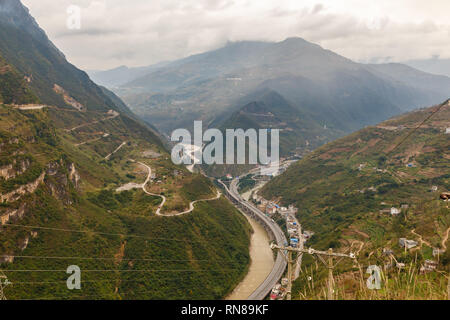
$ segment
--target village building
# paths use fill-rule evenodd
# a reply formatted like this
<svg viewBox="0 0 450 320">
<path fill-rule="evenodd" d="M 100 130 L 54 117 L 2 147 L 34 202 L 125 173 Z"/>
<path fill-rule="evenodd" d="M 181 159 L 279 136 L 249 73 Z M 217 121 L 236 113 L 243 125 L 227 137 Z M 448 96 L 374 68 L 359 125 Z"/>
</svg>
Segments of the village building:
<svg viewBox="0 0 450 320">
<path fill-rule="evenodd" d="M 421 267 L 420 270 L 421 273 L 426 273 L 435 271 L 437 269 L 438 263 L 435 261 L 427 259 Z"/>
<path fill-rule="evenodd" d="M 399 241 L 399 245 L 404 248 L 409 249 L 416 247 L 418 244 L 419 243 L 413 240 L 409 240 L 405 238 L 400 238 Z"/>
<path fill-rule="evenodd" d="M 313 231 L 309 231 L 305 230 L 303 233 L 303 238 L 308 239 L 310 239 L 315 233 Z"/>
<path fill-rule="evenodd" d="M 275 205 L 273 204 L 268 204 L 266 207 L 266 213 L 270 215 L 274 215 L 273 214 L 277 213 L 277 209 Z"/>
<path fill-rule="evenodd" d="M 394 216 L 399 214 L 401 213 L 401 209 L 394 207 L 389 208 L 380 210 L 380 213 L 383 214 L 390 214 Z"/>
<path fill-rule="evenodd" d="M 433 252 L 432 253 L 433 257 L 439 256 L 445 253 L 446 251 L 447 250 L 437 248 L 433 248 Z"/>
</svg>

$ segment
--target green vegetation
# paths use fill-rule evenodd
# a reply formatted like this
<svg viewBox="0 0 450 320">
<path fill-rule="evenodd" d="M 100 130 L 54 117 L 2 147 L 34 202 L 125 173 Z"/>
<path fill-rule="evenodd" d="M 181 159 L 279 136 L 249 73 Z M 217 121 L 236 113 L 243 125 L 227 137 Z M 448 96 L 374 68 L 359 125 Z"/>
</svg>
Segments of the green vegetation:
<svg viewBox="0 0 450 320">
<path fill-rule="evenodd" d="M 0 133 L 0 161 L 2 165 L 14 164 L 15 177 L 7 180 L 0 178 L 0 195 L 36 179 L 42 172 L 46 172 L 45 180 L 34 193 L 26 193 L 17 201 L 0 205 L 0 216 L 24 208 L 21 217 L 13 217 L 8 223 L 21 226 L 35 226 L 39 228 L 20 227 L 9 225 L 2 226 L 3 239 L 0 243 L 0 256 L 33 256 L 37 258 L 15 258 L 13 263 L 1 263 L 1 267 L 15 285 L 5 291 L 9 299 L 47 298 L 65 299 L 218 299 L 228 295 L 242 278 L 249 264 L 248 248 L 251 229 L 244 217 L 225 199 L 198 203 L 193 213 L 179 217 L 159 217 L 154 214 L 161 199 L 146 195 L 142 190 L 115 192 L 116 188 L 125 182 L 144 182 L 147 172 L 128 159 L 132 158 L 148 163 L 167 185 L 178 185 L 169 199 L 175 198 L 185 205 L 193 200 L 211 198 L 216 194 L 210 181 L 200 175 L 191 175 L 186 169 L 173 165 L 155 135 L 125 115 L 68 132 L 64 129 L 94 121 L 103 115 L 88 111 L 80 115 L 69 110 L 53 109 L 21 111 L 0 104 L 0 117 L 4 120 Z M 66 285 L 66 267 L 76 264 L 83 270 L 81 291 L 68 291 Z M 108 138 L 80 146 L 74 146 L 80 142 L 93 139 L 100 132 L 112 132 Z M 115 149 L 122 141 L 129 141 L 123 149 L 106 161 L 103 156 Z M 142 157 L 143 151 L 151 149 L 163 155 L 158 158 L 149 160 Z M 59 270 L 63 271 L 16 273 L 17 269 L 32 270 Z M 70 173 L 72 163 L 80 178 L 77 182 Z M 24 161 L 28 163 L 24 172 L 18 170 Z M 112 272 L 91 272 L 87 270 L 119 270 Z M 63 257 L 59 259 L 39 258 L 44 257 Z M 173 173 L 175 168 L 179 173 L 177 177 Z"/>
<path fill-rule="evenodd" d="M 375 127 L 369 127 L 320 148 L 289 168 L 286 173 L 274 179 L 261 190 L 262 195 L 269 199 L 280 199 L 286 205 L 293 203 L 300 209 L 297 216 L 305 229 L 312 230 L 316 233 L 307 244 L 316 249 L 334 248 L 340 251 L 348 251 L 359 252 L 359 262 L 365 265 L 376 264 L 376 252 L 380 252 L 384 248 L 391 249 L 399 262 L 415 262 L 418 269 L 425 259 L 438 260 L 432 254 L 432 248 L 444 248 L 443 240 L 450 225 L 450 211 L 447 204 L 439 198 L 440 193 L 449 190 L 450 186 L 448 149 L 450 151 L 450 141 L 444 130 L 450 125 L 450 108 L 447 104 L 418 130 L 411 131 L 440 106 L 420 110 L 385 122 Z M 400 237 L 418 241 L 418 246 L 405 254 L 398 243 Z M 448 258 L 442 258 L 438 269 L 447 273 L 450 267 Z M 389 213 L 392 207 L 400 209 L 401 213 L 393 216 Z M 439 286 L 443 276 L 436 276 L 436 281 L 433 285 Z M 349 272 L 351 266 L 344 266 L 339 272 Z M 318 284 L 327 275 L 318 275 Z M 433 186 L 437 187 L 437 191 L 431 191 Z M 448 256 L 448 249 L 443 256 Z"/>
<path fill-rule="evenodd" d="M 200 175 L 192 175 L 184 168 L 173 165 L 155 130 L 137 119 L 117 96 L 92 82 L 86 74 L 68 62 L 63 55 L 50 41 L 19 1 L 14 1 L 8 11 L 0 13 L 0 162 L 1 169 L 0 196 L 12 191 L 14 195 L 0 204 L 1 229 L 0 266 L 14 286 L 9 286 L 4 293 L 10 299 L 217 299 L 226 296 L 242 278 L 249 264 L 248 252 L 250 229 L 246 219 L 225 199 L 198 203 L 193 213 L 178 217 L 163 217 L 154 215 L 161 199 L 146 194 L 141 189 L 117 192 L 117 188 L 131 182 L 142 183 L 148 175 L 137 162 L 142 162 L 152 167 L 160 183 L 150 182 L 146 188 L 156 188 L 155 192 L 167 193 L 167 207 L 184 207 L 191 201 L 215 196 L 215 190 L 207 179 Z M 66 268 L 77 264 L 82 270 L 82 290 L 68 291 Z M 37 110 L 20 110 L 6 104 L 35 102 L 46 104 L 45 108 Z M 41 173 L 44 178 L 43 182 L 29 186 Z M 84 107 L 74 108 L 68 105 L 74 99 Z M 150 159 L 144 155 L 147 151 L 156 156 Z M 122 143 L 124 148 L 114 152 Z M 21 273 L 13 270 L 29 270 Z"/>
<path fill-rule="evenodd" d="M 39 100 L 32 92 L 28 87 L 24 79 L 17 72 L 14 68 L 6 63 L 4 59 L 0 55 L 0 103 L 13 104 L 20 104 L 37 103 Z"/>
<path fill-rule="evenodd" d="M 238 189 L 239 193 L 244 193 L 252 189 L 256 185 L 256 181 L 251 178 L 254 176 L 250 175 L 247 175 L 247 176 L 240 178 L 239 183 Z"/>
</svg>

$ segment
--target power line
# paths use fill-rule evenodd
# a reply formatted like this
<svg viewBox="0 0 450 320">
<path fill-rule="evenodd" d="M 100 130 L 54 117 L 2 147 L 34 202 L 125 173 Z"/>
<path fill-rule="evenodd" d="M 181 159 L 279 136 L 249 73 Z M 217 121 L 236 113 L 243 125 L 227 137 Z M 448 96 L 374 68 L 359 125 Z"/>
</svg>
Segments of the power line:
<svg viewBox="0 0 450 320">
<path fill-rule="evenodd" d="M 178 269 L 139 269 L 135 270 L 131 269 L 102 269 L 94 270 L 96 269 L 88 270 L 84 270 L 83 268 L 82 272 L 85 273 L 90 272 L 88 273 L 101 272 L 144 272 L 142 273 L 149 272 L 206 272 L 212 272 L 212 270 L 200 270 Z M 16 273 L 35 272 L 43 273 L 46 272 L 66 272 L 66 269 L 21 269 L 17 270 L 3 270 L 3 272 L 18 272 Z M 213 270 L 213 272 L 226 272 L 240 270 L 242 270 L 238 268 L 232 268 L 228 269 Z"/>
<path fill-rule="evenodd" d="M 4 292 L 4 288 L 9 285 L 11 284 L 8 279 L 6 275 L 0 269 L 0 300 L 7 300 L 5 295 Z"/>
<path fill-rule="evenodd" d="M 108 294 L 104 294 L 102 295 L 86 295 L 58 297 L 59 296 L 51 296 L 39 297 L 31 299 L 16 299 L 18 300 L 23 301 L 32 300 L 30 301 L 37 300 L 54 300 L 58 299 L 60 300 L 70 298 L 78 299 L 85 298 L 103 298 Z M 134 296 L 143 294 L 148 293 L 155 293 L 155 289 L 151 291 L 144 291 L 132 293 L 118 293 L 120 292 L 114 293 L 110 293 L 113 295 L 125 296 L 132 295 Z"/>
<path fill-rule="evenodd" d="M 333 269 L 345 258 L 349 258 L 355 260 L 357 259 L 353 253 L 347 254 L 334 252 L 331 248 L 327 251 L 321 251 L 310 248 L 306 249 L 297 248 L 281 246 L 275 245 L 273 242 L 271 245 L 271 249 L 279 251 L 288 262 L 288 284 L 286 296 L 287 300 L 291 300 L 292 278 L 292 265 L 294 261 L 292 259 L 292 252 L 305 253 L 313 256 L 317 256 L 322 263 L 328 268 L 327 295 L 327 300 L 333 300 L 334 296 L 334 288 Z M 336 257 L 338 259 L 336 263 L 333 262 Z M 329 257 L 327 262 L 324 257 Z"/>
<path fill-rule="evenodd" d="M 138 282 L 149 281 L 146 279 L 136 279 L 132 280 L 126 279 L 117 278 L 115 279 L 85 280 L 80 280 L 81 283 L 91 283 L 110 282 Z M 37 285 L 56 284 L 66 284 L 68 280 L 60 280 L 58 281 L 54 280 L 56 281 L 26 281 L 14 282 L 14 285 Z"/>
<path fill-rule="evenodd" d="M 96 231 L 84 230 L 66 229 L 62 228 L 44 227 L 39 226 L 23 225 L 13 224 L 7 223 L 2 226 L 8 226 L 20 228 L 38 229 L 64 232 L 85 233 L 95 234 L 99 235 L 114 236 L 134 238 L 140 238 L 148 240 L 152 240 L 159 241 L 157 240 L 166 241 L 186 242 L 189 243 L 204 243 L 204 241 L 197 240 L 197 241 L 183 239 L 169 238 L 163 238 L 157 237 L 155 238 L 142 235 L 127 234 L 115 233 L 111 233 Z"/>
<path fill-rule="evenodd" d="M 387 153 L 389 154 L 391 153 L 399 147 L 413 134 L 419 129 L 430 119 L 445 106 L 446 106 L 450 104 L 450 100 L 447 100 L 447 101 L 443 103 L 425 119 L 416 127 L 399 143 L 390 151 Z"/>
<path fill-rule="evenodd" d="M 111 260 L 113 261 L 117 260 L 124 261 L 146 261 L 167 262 L 189 262 L 212 261 L 209 259 L 170 259 L 134 258 L 120 259 L 116 258 L 100 257 L 71 257 L 49 256 L 25 256 L 7 255 L 3 255 L 3 257 L 8 257 L 26 259 L 38 259 L 61 260 L 103 260 L 107 261 Z M 216 262 L 225 263 L 229 261 L 213 261 Z"/>
<path fill-rule="evenodd" d="M 450 105 L 450 99 L 438 106 L 436 110 L 435 110 L 427 117 L 416 127 L 401 141 L 391 150 L 386 154 L 389 155 L 394 151 L 397 149 L 404 143 L 419 129 L 446 105 Z M 387 168 L 387 172 L 388 170 L 392 176 L 395 176 L 393 169 L 389 168 Z M 351 188 L 359 182 L 358 180 L 345 189 L 347 190 Z M 370 161 L 366 161 L 369 162 L 370 164 Z"/>
</svg>

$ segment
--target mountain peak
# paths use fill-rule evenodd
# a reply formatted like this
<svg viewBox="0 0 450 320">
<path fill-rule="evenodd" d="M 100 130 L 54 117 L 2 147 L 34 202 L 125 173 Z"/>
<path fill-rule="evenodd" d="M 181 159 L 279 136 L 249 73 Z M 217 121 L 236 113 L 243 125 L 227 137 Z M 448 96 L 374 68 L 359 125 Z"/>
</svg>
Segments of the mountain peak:
<svg viewBox="0 0 450 320">
<path fill-rule="evenodd" d="M 323 49 L 320 46 L 314 43 L 308 41 L 300 37 L 289 37 L 284 40 L 280 42 L 276 43 L 279 45 L 286 45 L 292 47 L 299 47 L 297 46 L 306 47 L 314 47 Z"/>
<path fill-rule="evenodd" d="M 0 21 L 4 23 L 26 32 L 37 38 L 49 41 L 45 33 L 39 26 L 35 19 L 30 15 L 29 9 L 22 4 L 20 0 L 0 0 Z"/>
</svg>

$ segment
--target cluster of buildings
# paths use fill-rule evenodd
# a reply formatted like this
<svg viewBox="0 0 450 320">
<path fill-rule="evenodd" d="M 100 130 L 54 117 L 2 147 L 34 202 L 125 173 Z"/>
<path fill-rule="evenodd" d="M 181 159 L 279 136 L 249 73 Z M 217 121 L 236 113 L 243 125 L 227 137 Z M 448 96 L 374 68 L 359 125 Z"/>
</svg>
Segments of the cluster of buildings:
<svg viewBox="0 0 450 320">
<path fill-rule="evenodd" d="M 422 265 L 420 269 L 420 273 L 427 273 L 432 272 L 436 270 L 438 266 L 438 262 L 432 260 L 426 259 L 428 260 L 425 260 L 423 265 Z"/>
<path fill-rule="evenodd" d="M 292 215 L 295 216 L 295 215 L 298 211 L 298 209 L 292 205 L 287 206 L 289 207 L 280 206 L 276 203 L 271 201 L 269 201 L 260 196 L 255 193 L 252 196 L 252 201 L 256 204 L 257 208 L 263 212 L 268 216 L 271 217 L 277 213 L 281 214 L 285 219 L 288 215 Z"/>
<path fill-rule="evenodd" d="M 289 242 L 290 246 L 295 248 L 299 246 L 299 243 L 301 235 L 301 229 L 299 224 L 297 220 L 292 216 L 290 215 L 286 217 L 286 223 L 287 231 L 289 235 Z"/>
<path fill-rule="evenodd" d="M 282 300 L 285 298 L 287 291 L 288 280 L 287 278 L 283 278 L 281 282 L 281 285 L 280 283 L 276 285 L 275 286 L 272 290 L 270 294 L 270 300 Z"/>
</svg>

